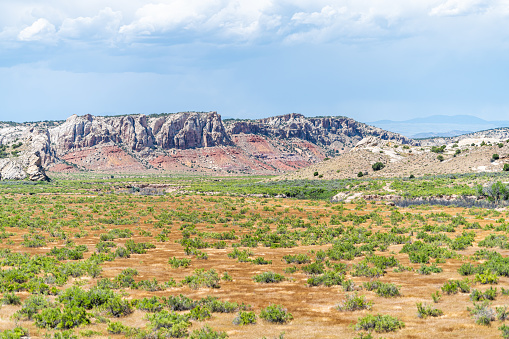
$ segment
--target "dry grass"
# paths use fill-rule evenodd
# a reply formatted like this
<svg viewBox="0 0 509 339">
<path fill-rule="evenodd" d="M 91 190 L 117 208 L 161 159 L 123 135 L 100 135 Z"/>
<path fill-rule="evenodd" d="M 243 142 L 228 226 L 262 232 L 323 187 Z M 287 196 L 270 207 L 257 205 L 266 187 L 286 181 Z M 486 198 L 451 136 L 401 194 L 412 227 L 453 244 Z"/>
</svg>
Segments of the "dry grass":
<svg viewBox="0 0 509 339">
<path fill-rule="evenodd" d="M 407 327 L 396 332 L 382 335 L 388 338 L 428 338 L 433 337 L 454 338 L 484 338 L 499 337 L 498 322 L 490 327 L 476 325 L 466 309 L 471 305 L 468 294 L 444 295 L 436 306 L 444 312 L 444 317 L 421 319 L 417 317 L 416 302 L 431 302 L 431 293 L 439 289 L 448 279 L 463 279 L 456 271 L 466 259 L 451 259 L 440 265 L 444 272 L 426 276 L 413 272 L 394 273 L 391 268 L 381 281 L 399 284 L 402 296 L 397 298 L 380 298 L 373 292 L 361 291 L 374 305 L 371 311 L 339 312 L 334 308 L 346 296 L 342 287 L 309 287 L 306 283 L 307 276 L 302 273 L 286 274 L 283 270 L 290 266 L 282 260 L 284 255 L 329 249 L 331 245 L 315 246 L 300 246 L 292 248 L 269 248 L 260 246 L 252 249 L 256 257 L 262 256 L 272 261 L 272 265 L 253 265 L 249 263 L 241 263 L 227 257 L 231 244 L 239 241 L 226 241 L 230 245 L 225 249 L 203 249 L 208 255 L 208 260 L 199 260 L 193 257 L 190 267 L 174 269 L 167 263 L 170 257 L 186 258 L 182 245 L 174 242 L 182 237 L 179 227 L 187 222 L 174 220 L 168 242 L 157 242 L 154 237 L 161 230 L 145 222 L 156 221 L 150 213 L 141 217 L 135 225 L 109 226 L 104 230 L 93 231 L 85 225 L 88 236 L 72 239 L 78 244 L 86 244 L 89 249 L 84 258 L 93 252 L 101 234 L 112 228 L 131 228 L 135 234 L 134 240 L 138 242 L 153 242 L 157 247 L 142 255 L 133 255 L 128 259 L 118 259 L 102 264 L 102 277 L 113 278 L 125 267 L 136 268 L 140 274 L 136 280 L 156 278 L 160 283 L 173 278 L 178 282 L 198 268 L 216 269 L 220 275 L 227 271 L 234 279 L 230 282 L 222 281 L 219 289 L 203 289 L 193 290 L 188 287 L 177 287 L 155 292 L 139 290 L 126 290 L 130 299 L 183 294 L 195 299 L 211 295 L 220 299 L 250 304 L 256 313 L 271 303 L 283 304 L 293 315 L 294 321 L 284 325 L 268 324 L 260 319 L 256 325 L 236 326 L 231 323 L 236 314 L 224 314 L 214 313 L 212 318 L 205 322 L 193 322 L 192 330 L 200 328 L 207 322 L 216 330 L 226 331 L 232 338 L 248 338 L 275 337 L 284 331 L 287 338 L 352 338 L 357 334 L 351 326 L 360 317 L 370 313 L 389 314 L 403 320 Z M 247 198 L 243 200 L 233 198 L 230 205 L 243 205 L 249 208 L 248 217 L 259 213 L 261 219 L 294 215 L 308 221 L 309 216 L 316 218 L 319 225 L 329 224 L 330 215 L 336 213 L 327 203 L 285 199 L 263 199 Z M 179 209 L 183 211 L 216 212 L 223 217 L 227 212 L 226 205 L 200 196 L 188 196 L 160 198 L 129 196 L 135 207 L 123 206 L 129 216 L 136 215 L 150 207 L 157 214 L 164 210 L 172 211 Z M 40 254 L 47 252 L 54 246 L 62 246 L 65 242 L 48 243 L 47 247 L 31 249 L 22 246 L 21 242 L 27 230 L 16 230 L 17 234 L 10 238 L 14 244 L 7 245 L 5 239 L 0 248 L 9 248 L 13 251 Z M 452 215 L 464 214 L 469 222 L 478 221 L 483 226 L 495 222 L 491 216 L 479 221 L 462 209 L 437 207 L 428 210 L 410 209 L 400 209 L 400 213 L 423 214 L 445 212 Z M 251 232 L 231 220 L 225 223 L 196 223 L 197 232 L 225 232 L 233 229 L 238 236 Z M 260 284 L 253 282 L 252 276 L 269 270 L 286 276 L 292 280 L 274 284 Z M 362 210 L 355 210 L 356 205 L 346 205 L 345 213 L 366 214 L 376 210 L 387 219 L 391 212 L 384 204 L 369 204 Z M 21 211 L 35 210 L 33 217 L 47 213 L 52 204 L 69 201 L 69 197 L 59 196 L 48 204 L 34 206 L 23 204 L 18 205 Z M 391 245 L 387 251 L 375 253 L 387 256 L 393 254 L 403 265 L 417 269 L 421 265 L 409 263 L 408 254 L 399 254 L 402 245 Z M 0 311 L 0 329 L 10 329 L 16 324 L 8 318 L 19 307 L 3 306 Z M 138 311 L 126 318 L 120 319 L 126 325 L 140 327 L 145 326 L 144 312 Z M 75 210 L 85 218 L 96 203 L 75 203 L 71 201 L 65 207 Z M 33 338 L 41 337 L 45 331 L 35 328 L 31 322 L 21 322 L 22 326 L 29 327 Z M 84 328 L 102 332 L 107 337 L 105 324 L 93 324 Z M 483 230 L 476 230 L 476 242 L 494 232 Z M 493 305 L 509 304 L 509 296 L 499 296 Z M 388 228 L 367 223 L 360 226 L 386 232 Z M 346 276 L 360 286 L 369 278 Z M 509 279 L 502 277 L 497 287 L 509 288 Z M 478 248 L 474 246 L 458 253 L 466 255 L 472 254 Z M 152 232 L 152 237 L 139 236 L 140 230 Z M 273 211 L 264 211 L 262 207 L 280 205 Z M 84 287 L 95 285 L 95 279 L 89 279 Z M 344 262 L 350 266 L 362 258 Z M 28 292 L 20 292 L 22 300 L 29 296 Z M 453 237 L 462 231 L 460 226 L 455 233 L 446 235 Z M 64 228 L 69 233 L 75 233 L 78 229 Z M 115 239 L 116 244 L 124 243 L 126 239 Z M 75 218 L 67 213 L 63 220 Z M 277 224 L 272 223 L 269 228 L 275 231 Z M 410 222 L 406 221 L 398 226 L 409 226 Z"/>
</svg>

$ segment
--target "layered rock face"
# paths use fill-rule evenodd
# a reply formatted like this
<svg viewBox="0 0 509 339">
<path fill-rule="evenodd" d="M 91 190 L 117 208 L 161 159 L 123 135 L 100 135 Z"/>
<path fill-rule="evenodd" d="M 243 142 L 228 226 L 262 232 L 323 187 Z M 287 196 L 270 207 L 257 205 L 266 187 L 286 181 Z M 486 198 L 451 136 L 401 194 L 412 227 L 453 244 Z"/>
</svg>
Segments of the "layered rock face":
<svg viewBox="0 0 509 339">
<path fill-rule="evenodd" d="M 339 142 L 343 144 L 353 138 L 358 141 L 367 136 L 375 136 L 381 139 L 394 141 L 399 143 L 410 144 L 415 144 L 415 141 L 399 134 L 390 132 L 358 122 L 353 119 L 345 117 L 333 117 L 307 118 L 300 114 L 293 113 L 264 119 L 247 121 L 232 121 L 227 123 L 227 131 L 231 134 L 262 134 L 270 137 L 283 138 L 298 138 L 318 144 L 329 146 Z"/>
<path fill-rule="evenodd" d="M 61 153 L 75 149 L 85 148 L 108 143 L 122 144 L 134 151 L 140 151 L 146 148 L 151 148 L 156 145 L 164 149 L 184 149 L 202 147 L 208 147 L 231 144 L 222 124 L 221 118 L 216 112 L 204 113 L 193 113 L 187 112 L 158 117 L 149 118 L 144 115 L 113 117 L 96 117 L 89 115 L 81 116 L 73 115 L 62 125 L 50 130 L 52 140 L 55 140 L 57 152 Z"/>
<path fill-rule="evenodd" d="M 353 147 L 360 140 L 369 136 L 406 144 L 416 144 L 416 142 L 401 135 L 366 125 L 345 117 L 307 118 L 299 114 L 291 114 L 256 120 L 231 120 L 223 122 L 218 112 L 198 113 L 194 111 L 173 114 L 147 115 L 133 115 L 106 117 L 87 115 L 81 116 L 73 115 L 63 122 L 9 125 L 0 125 L 0 144 L 11 148 L 18 139 L 25 145 L 19 155 L 0 161 L 0 173 L 3 179 L 23 179 L 40 180 L 46 178 L 43 168 L 50 168 L 56 171 L 94 170 L 105 171 L 160 171 L 171 170 L 256 173 L 272 174 L 298 169 L 320 161 L 326 157 L 340 154 Z"/>
</svg>

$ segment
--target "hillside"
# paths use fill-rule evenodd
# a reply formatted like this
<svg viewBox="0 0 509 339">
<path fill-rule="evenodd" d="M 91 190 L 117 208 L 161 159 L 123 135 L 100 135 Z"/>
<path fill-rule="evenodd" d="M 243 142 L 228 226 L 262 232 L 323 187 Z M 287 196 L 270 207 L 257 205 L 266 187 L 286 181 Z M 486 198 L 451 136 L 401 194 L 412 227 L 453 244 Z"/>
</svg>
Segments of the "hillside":
<svg viewBox="0 0 509 339">
<path fill-rule="evenodd" d="M 0 144 L 9 149 L 16 143 L 23 144 L 19 152 L 4 154 L 4 163 L 13 165 L 21 157 L 38 157 L 38 172 L 63 172 L 92 171 L 109 173 L 130 172 L 144 172 L 157 173 L 161 172 L 240 173 L 277 174 L 302 168 L 318 163 L 324 159 L 346 153 L 364 138 L 370 136 L 403 144 L 419 145 L 417 142 L 397 134 L 364 124 L 346 117 L 325 117 L 307 118 L 299 114 L 290 114 L 256 120 L 231 120 L 223 121 L 217 112 L 183 112 L 174 114 L 144 115 L 131 115 L 104 117 L 88 115 L 80 116 L 74 115 L 63 121 L 35 122 L 20 124 L 0 123 Z M 18 166 L 17 175 L 7 175 L 0 166 L 1 178 L 18 179 L 30 177 L 26 172 L 27 166 Z"/>
<path fill-rule="evenodd" d="M 329 159 L 322 162 L 283 176 L 284 179 L 333 179 L 356 178 L 359 172 L 368 177 L 384 177 L 419 176 L 430 174 L 470 173 L 489 172 L 499 172 L 503 170 L 504 164 L 509 163 L 509 146 L 504 135 L 493 132 L 482 133 L 463 138 L 423 140 L 421 146 L 404 145 L 371 137 L 365 139 L 360 142 L 349 152 L 339 157 Z M 381 162 L 386 167 L 375 172 L 371 166 L 377 162 Z M 433 152 L 433 144 L 445 146 L 443 152 Z M 499 154 L 498 160 L 493 159 L 493 154 Z M 440 154 L 444 160 L 438 159 Z"/>
</svg>

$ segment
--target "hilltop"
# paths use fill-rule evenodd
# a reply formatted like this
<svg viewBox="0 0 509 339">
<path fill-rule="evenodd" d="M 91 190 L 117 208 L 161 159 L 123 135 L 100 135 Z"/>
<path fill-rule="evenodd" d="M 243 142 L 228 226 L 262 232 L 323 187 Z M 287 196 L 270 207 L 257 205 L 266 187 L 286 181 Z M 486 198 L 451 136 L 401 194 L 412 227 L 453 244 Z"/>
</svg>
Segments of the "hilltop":
<svg viewBox="0 0 509 339">
<path fill-rule="evenodd" d="M 361 172 L 367 178 L 416 176 L 459 173 L 501 172 L 509 160 L 509 145 L 507 141 L 508 131 L 496 131 L 490 130 L 452 138 L 440 138 L 420 140 L 420 145 L 402 144 L 371 137 L 362 140 L 351 150 L 340 157 L 328 159 L 322 162 L 283 176 L 284 179 L 334 179 L 357 178 Z M 383 163 L 383 168 L 375 171 L 372 166 L 378 162 Z"/>
</svg>

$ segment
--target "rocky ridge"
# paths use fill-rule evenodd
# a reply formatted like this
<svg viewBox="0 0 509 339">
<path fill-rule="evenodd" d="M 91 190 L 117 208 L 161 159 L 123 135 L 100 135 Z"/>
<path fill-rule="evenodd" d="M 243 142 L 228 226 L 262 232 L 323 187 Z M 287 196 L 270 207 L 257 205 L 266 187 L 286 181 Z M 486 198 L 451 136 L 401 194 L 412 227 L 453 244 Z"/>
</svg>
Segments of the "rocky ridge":
<svg viewBox="0 0 509 339">
<path fill-rule="evenodd" d="M 10 147 L 20 140 L 24 146 L 17 155 L 2 160 L 2 178 L 29 178 L 36 181 L 43 177 L 44 169 L 52 171 L 77 171 L 81 170 L 110 172 L 121 171 L 156 171 L 229 172 L 273 174 L 296 170 L 319 162 L 325 158 L 347 153 L 357 142 L 368 136 L 403 144 L 418 145 L 415 141 L 406 137 L 358 122 L 346 117 L 324 117 L 308 118 L 299 114 L 291 114 L 256 120 L 231 120 L 223 121 L 217 112 L 184 112 L 175 114 L 145 115 L 132 115 L 105 117 L 88 115 L 73 115 L 63 122 L 14 124 L 0 124 L 0 145 Z M 37 166 L 39 174 L 35 174 L 33 166 Z M 32 174 L 27 173 L 29 167 Z"/>
</svg>

